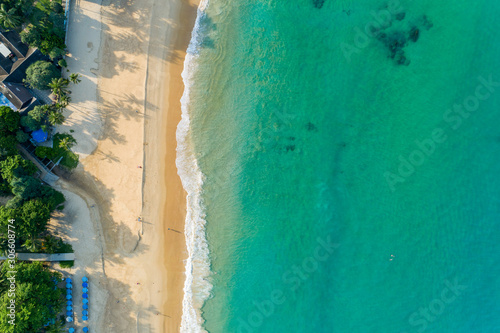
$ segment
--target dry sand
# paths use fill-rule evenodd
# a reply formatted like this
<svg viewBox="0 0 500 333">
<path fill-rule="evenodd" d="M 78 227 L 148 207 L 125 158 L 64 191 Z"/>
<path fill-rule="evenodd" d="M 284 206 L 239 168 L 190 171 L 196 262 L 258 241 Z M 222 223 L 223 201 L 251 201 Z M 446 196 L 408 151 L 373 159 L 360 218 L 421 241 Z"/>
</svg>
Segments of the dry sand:
<svg viewBox="0 0 500 333">
<path fill-rule="evenodd" d="M 185 197 L 175 165 L 175 131 L 180 118 L 180 100 L 183 89 L 181 74 L 184 56 L 196 15 L 196 5 L 183 0 L 104 1 L 100 3 L 79 0 L 72 4 L 67 44 L 72 54 L 67 59 L 70 72 L 82 73 L 82 82 L 71 89 L 73 101 L 67 112 L 67 126 L 59 130 L 66 133 L 71 129 L 79 144 L 73 149 L 81 155 L 81 164 L 74 173 L 65 175 L 60 182 L 68 201 L 62 216 L 52 222 L 72 242 L 77 260 L 73 269 L 67 270 L 78 279 L 86 273 L 91 281 L 90 331 L 95 332 L 178 332 L 181 318 L 184 276 L 184 260 L 187 256 L 184 237 Z"/>
</svg>

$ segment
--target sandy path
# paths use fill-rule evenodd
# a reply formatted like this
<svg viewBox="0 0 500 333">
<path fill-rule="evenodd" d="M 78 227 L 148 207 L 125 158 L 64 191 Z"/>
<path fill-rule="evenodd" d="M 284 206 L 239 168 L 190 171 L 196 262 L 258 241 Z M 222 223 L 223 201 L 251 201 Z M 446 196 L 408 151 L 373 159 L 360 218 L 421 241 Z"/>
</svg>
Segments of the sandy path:
<svg viewBox="0 0 500 333">
<path fill-rule="evenodd" d="M 84 242 L 81 227 L 87 226 L 85 236 L 95 242 L 95 246 L 74 246 L 77 258 L 85 257 L 89 260 L 77 260 L 73 273 L 87 271 L 103 299 L 91 305 L 92 320 L 90 328 L 97 332 L 178 332 L 180 324 L 185 251 L 184 235 L 185 195 L 175 169 L 175 130 L 180 117 L 180 99 L 183 89 L 181 75 L 184 54 L 195 17 L 195 6 L 176 0 L 113 1 L 105 0 L 102 4 L 81 0 L 74 3 L 70 15 L 69 47 L 72 53 L 68 60 L 70 71 L 82 73 L 83 81 L 72 89 L 73 102 L 67 113 L 67 127 L 61 131 L 73 130 L 78 143 L 74 150 L 83 155 L 78 171 L 64 177 L 69 183 L 62 185 L 77 195 L 69 195 L 64 219 L 80 220 L 67 230 L 68 236 L 75 243 Z M 144 222 L 143 226 L 137 219 L 140 215 Z"/>
</svg>

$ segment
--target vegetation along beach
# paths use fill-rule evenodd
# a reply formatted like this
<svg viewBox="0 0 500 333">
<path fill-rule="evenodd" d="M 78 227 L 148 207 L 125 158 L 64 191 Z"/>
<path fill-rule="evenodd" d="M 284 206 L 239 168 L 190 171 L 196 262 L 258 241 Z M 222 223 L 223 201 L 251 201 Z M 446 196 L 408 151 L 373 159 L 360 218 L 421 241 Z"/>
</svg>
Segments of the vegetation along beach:
<svg viewBox="0 0 500 333">
<path fill-rule="evenodd" d="M 500 109 L 500 4 L 489 0 L 421 1 L 399 0 L 225 0 L 0 0 L 0 333 L 94 332 L 271 333 L 305 332 L 374 333 L 500 333 L 499 305 L 500 201 L 499 125 Z"/>
</svg>

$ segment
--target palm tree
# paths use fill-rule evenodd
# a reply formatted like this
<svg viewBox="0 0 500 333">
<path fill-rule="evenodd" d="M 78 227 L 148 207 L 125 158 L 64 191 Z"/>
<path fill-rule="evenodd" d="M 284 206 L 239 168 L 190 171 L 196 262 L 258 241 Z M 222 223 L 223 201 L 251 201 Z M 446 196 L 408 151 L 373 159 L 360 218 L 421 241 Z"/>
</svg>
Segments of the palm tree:
<svg viewBox="0 0 500 333">
<path fill-rule="evenodd" d="M 67 136 L 63 138 L 59 141 L 59 147 L 65 149 L 65 150 L 69 150 L 72 146 L 73 147 L 76 142 L 75 142 L 74 138 Z"/>
<path fill-rule="evenodd" d="M 72 73 L 69 77 L 69 79 L 73 84 L 77 84 L 77 83 L 81 82 L 80 75 L 76 73 Z"/>
<path fill-rule="evenodd" d="M 5 28 L 14 28 L 20 26 L 22 22 L 22 18 L 16 13 L 16 9 L 14 8 L 7 10 L 5 5 L 3 2 L 0 6 L 0 21 Z"/>
<path fill-rule="evenodd" d="M 61 125 L 63 122 L 64 124 L 65 119 L 64 115 L 61 112 L 57 111 L 52 111 L 49 115 L 48 120 L 50 124 L 54 126 L 57 125 Z"/>
<path fill-rule="evenodd" d="M 44 237 L 43 242 L 43 248 L 45 252 L 51 254 L 55 253 L 56 250 L 58 246 L 58 239 L 55 237 L 51 235 L 48 235 Z"/>
<path fill-rule="evenodd" d="M 60 98 L 60 104 L 64 105 L 65 108 L 71 101 L 71 97 L 68 95 L 62 95 Z"/>
<path fill-rule="evenodd" d="M 53 94 L 56 95 L 56 96 L 58 100 L 61 96 L 66 94 L 68 90 L 67 90 L 69 82 L 67 79 L 61 78 L 53 78 L 51 82 L 47 85 L 52 89 Z"/>
</svg>

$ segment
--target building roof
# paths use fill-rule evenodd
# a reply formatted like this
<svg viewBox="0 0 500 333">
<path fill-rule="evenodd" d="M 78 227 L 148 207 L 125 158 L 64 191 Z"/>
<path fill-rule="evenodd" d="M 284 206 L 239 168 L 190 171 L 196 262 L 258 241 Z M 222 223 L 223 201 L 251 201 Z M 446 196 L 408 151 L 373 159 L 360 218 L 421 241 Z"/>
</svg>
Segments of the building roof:
<svg viewBox="0 0 500 333">
<path fill-rule="evenodd" d="M 20 110 L 28 106 L 34 98 L 30 91 L 23 86 L 19 84 L 8 82 L 4 82 L 0 85 L 0 89 L 3 95 L 19 110 Z"/>
<path fill-rule="evenodd" d="M 5 44 L 7 48 L 13 52 L 18 58 L 26 57 L 28 53 L 29 48 L 27 44 L 22 43 L 20 36 L 15 32 L 13 31 L 0 31 L 0 41 Z"/>
<path fill-rule="evenodd" d="M 6 75 L 2 75 L 0 70 L 0 81 L 6 81 L 16 83 L 22 83 L 26 76 L 26 71 L 29 66 L 33 63 L 39 60 L 48 60 L 48 57 L 42 54 L 38 49 L 32 49 L 31 47 L 27 55 L 27 56 L 16 61 L 13 66 L 11 71 Z"/>
</svg>

